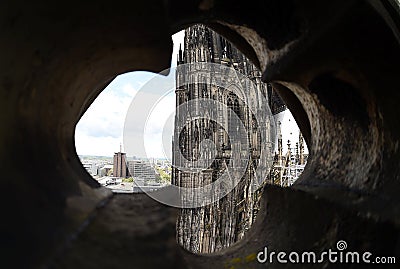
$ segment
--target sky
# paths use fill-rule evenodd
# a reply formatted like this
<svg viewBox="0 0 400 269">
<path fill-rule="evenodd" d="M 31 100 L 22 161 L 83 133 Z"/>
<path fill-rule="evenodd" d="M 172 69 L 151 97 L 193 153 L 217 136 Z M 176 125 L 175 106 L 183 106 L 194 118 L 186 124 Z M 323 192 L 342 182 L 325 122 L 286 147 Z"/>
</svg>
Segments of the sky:
<svg viewBox="0 0 400 269">
<path fill-rule="evenodd" d="M 289 139 L 291 142 L 291 148 L 294 148 L 296 143 L 299 141 L 299 133 L 300 131 L 296 122 L 293 116 L 289 110 L 286 110 L 277 114 L 275 117 L 276 124 L 278 124 L 278 122 L 281 122 L 282 144 L 283 149 L 283 153 L 287 153 L 288 146 L 287 144 Z M 304 140 L 305 153 L 308 153 L 308 149 L 306 144 Z"/>
<path fill-rule="evenodd" d="M 137 92 L 149 81 L 157 75 L 153 73 L 142 71 L 137 71 L 119 75 L 104 89 L 88 109 L 77 124 L 75 134 L 75 144 L 78 155 L 109 156 L 113 156 L 114 152 L 118 152 L 123 142 L 123 132 L 124 124 L 128 109 Z M 169 112 L 175 108 L 175 99 L 173 95 L 169 95 L 160 102 L 148 122 L 146 130 L 146 151 L 149 157 L 164 157 L 163 149 L 160 145 L 161 133 L 162 126 L 160 124 Z M 184 36 L 184 30 L 172 36 L 174 44 L 171 65 L 176 66 L 177 56 L 179 45 L 183 40 Z"/>
<path fill-rule="evenodd" d="M 78 155 L 111 156 L 121 148 L 127 152 L 128 157 L 132 156 L 170 159 L 175 103 L 174 87 L 169 84 L 162 89 L 150 86 L 155 84 L 160 85 L 175 79 L 174 72 L 167 77 L 144 71 L 137 71 L 119 75 L 101 92 L 77 124 L 75 134 L 75 144 Z M 290 112 L 280 113 L 277 119 L 282 122 L 283 147 L 285 152 L 287 148 L 287 139 L 291 140 L 293 146 L 298 140 L 298 128 Z M 180 43 L 184 40 L 184 30 L 172 36 L 174 44 L 171 65 L 172 67 L 176 66 L 177 55 Z M 145 102 L 154 104 L 148 116 L 142 116 L 141 104 Z M 136 149 L 135 146 L 142 136 L 144 140 L 144 149 Z M 129 141 L 123 139 L 124 125 L 125 123 L 125 130 L 129 130 Z M 144 130 L 138 127 L 140 119 L 146 122 Z"/>
</svg>

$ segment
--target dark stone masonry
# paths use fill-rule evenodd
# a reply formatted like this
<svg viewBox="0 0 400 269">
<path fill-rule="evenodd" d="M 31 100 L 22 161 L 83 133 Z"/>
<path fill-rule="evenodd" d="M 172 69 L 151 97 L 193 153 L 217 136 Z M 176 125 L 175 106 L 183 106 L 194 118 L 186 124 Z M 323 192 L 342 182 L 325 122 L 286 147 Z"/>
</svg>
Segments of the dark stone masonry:
<svg viewBox="0 0 400 269">
<path fill-rule="evenodd" d="M 400 21 L 398 2 L 393 0 L 348 0 L 328 1 L 306 0 L 260 0 L 234 1 L 219 0 L 133 1 L 19 1 L 3 0 L 0 5 L 0 134 L 1 194 L 0 253 L 2 268 L 265 268 L 265 264 L 257 263 L 256 255 L 265 248 L 276 251 L 322 251 L 335 248 L 338 241 L 345 240 L 350 251 L 370 252 L 376 257 L 397 257 L 397 264 L 385 264 L 376 268 L 397 268 L 400 255 L 400 108 L 399 104 Z M 262 195 L 260 210 L 254 223 L 241 240 L 219 252 L 205 255 L 193 254 L 180 247 L 176 240 L 175 227 L 178 211 L 155 202 L 145 195 L 132 196 L 116 195 L 101 187 L 83 168 L 75 151 L 74 133 L 77 122 L 99 93 L 119 74 L 136 70 L 159 72 L 170 66 L 172 46 L 171 35 L 196 23 L 205 24 L 229 40 L 261 70 L 263 82 L 271 83 L 292 112 L 303 134 L 310 152 L 303 175 L 288 189 L 266 184 Z M 366 268 L 365 264 L 336 264 L 325 261 L 321 264 L 300 264 L 300 268 Z M 268 268 L 293 268 L 293 264 L 267 264 Z"/>
</svg>

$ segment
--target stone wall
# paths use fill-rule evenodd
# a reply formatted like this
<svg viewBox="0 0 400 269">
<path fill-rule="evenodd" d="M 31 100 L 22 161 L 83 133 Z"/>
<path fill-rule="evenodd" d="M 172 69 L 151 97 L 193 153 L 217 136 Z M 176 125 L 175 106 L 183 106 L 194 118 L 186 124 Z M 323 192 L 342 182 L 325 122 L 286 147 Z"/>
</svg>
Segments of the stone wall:
<svg viewBox="0 0 400 269">
<path fill-rule="evenodd" d="M 4 268 L 36 268 L 40 267 L 79 268 L 111 268 L 102 261 L 113 262 L 113 268 L 153 268 L 162 266 L 166 268 L 250 268 L 265 267 L 255 260 L 256 254 L 267 245 L 271 249 L 321 250 L 334 247 L 338 240 L 345 240 L 351 249 L 369 251 L 375 255 L 399 257 L 400 137 L 398 74 L 399 52 L 399 7 L 396 0 L 372 1 L 345 0 L 331 1 L 304 0 L 266 1 L 252 0 L 236 2 L 222 0 L 186 1 L 97 1 L 93 3 L 85 1 L 5 1 L 0 4 L 0 123 L 0 161 L 2 169 L 1 183 L 1 261 Z M 188 253 L 178 247 L 173 233 L 174 223 L 159 221 L 174 216 L 174 211 L 157 203 L 151 208 L 139 206 L 147 201 L 145 196 L 138 196 L 139 201 L 126 200 L 101 188 L 82 167 L 74 148 L 74 128 L 80 117 L 103 88 L 118 74 L 135 70 L 146 70 L 157 72 L 169 67 L 172 48 L 171 35 L 194 23 L 204 23 L 230 40 L 263 71 L 263 80 L 272 83 L 293 113 L 310 148 L 308 163 L 303 175 L 291 188 L 265 187 L 260 211 L 256 221 L 242 241 L 221 252 L 205 256 Z M 100 230 L 97 225 L 117 217 L 113 212 L 128 216 Z M 111 247 L 121 255 L 127 254 L 123 259 L 107 249 Z M 334 264 L 320 264 L 316 267 L 335 268 Z M 147 231 L 149 222 L 159 228 Z M 112 203 L 120 202 L 125 206 L 113 208 Z M 97 246 L 77 248 L 78 243 Z M 138 215 L 123 214 L 131 209 Z M 131 251 L 124 252 L 126 243 Z M 131 235 L 139 240 L 130 241 Z"/>
</svg>

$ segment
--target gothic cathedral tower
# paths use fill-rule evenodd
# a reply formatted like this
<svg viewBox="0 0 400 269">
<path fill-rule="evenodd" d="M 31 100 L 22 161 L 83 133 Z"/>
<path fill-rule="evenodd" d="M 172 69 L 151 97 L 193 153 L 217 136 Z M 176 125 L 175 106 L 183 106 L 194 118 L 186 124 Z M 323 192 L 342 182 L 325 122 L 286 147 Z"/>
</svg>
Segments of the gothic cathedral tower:
<svg viewBox="0 0 400 269">
<path fill-rule="evenodd" d="M 181 117 L 188 117 L 179 113 L 178 108 L 175 118 L 175 125 L 173 161 L 172 184 L 183 187 L 197 187 L 206 185 L 216 181 L 225 170 L 228 163 L 238 165 L 244 165 L 244 173 L 240 176 L 238 185 L 229 193 L 221 199 L 209 205 L 196 208 L 182 209 L 177 225 L 177 233 L 178 241 L 185 249 L 197 253 L 208 253 L 217 251 L 227 247 L 241 239 L 255 219 L 258 207 L 257 193 L 251 184 L 255 169 L 260 165 L 260 154 L 262 147 L 266 147 L 265 143 L 261 143 L 261 132 L 265 132 L 268 138 L 271 130 L 266 122 L 258 122 L 243 100 L 239 96 L 229 89 L 216 86 L 214 82 L 218 74 L 208 75 L 194 75 L 185 68 L 178 67 L 190 63 L 213 63 L 233 68 L 251 80 L 263 98 L 273 97 L 273 104 L 270 100 L 269 105 L 276 108 L 274 112 L 278 112 L 284 108 L 283 102 L 275 96 L 270 85 L 261 82 L 261 73 L 244 55 L 229 42 L 218 34 L 203 25 L 195 25 L 185 29 L 184 48 L 179 50 L 176 77 L 176 106 L 187 105 L 191 115 L 190 119 Z M 239 120 L 246 130 L 245 135 L 239 134 L 239 144 L 245 140 L 249 142 L 249 160 L 244 164 L 240 156 L 233 154 L 228 134 L 236 132 Z M 201 143 L 205 140 L 213 141 L 215 154 L 212 156 L 211 165 L 200 171 L 189 172 L 178 167 L 190 167 L 201 158 Z M 224 104 L 227 109 L 216 110 L 213 120 L 199 116 L 203 112 L 197 102 L 200 98 L 214 100 Z M 177 121 L 185 121 L 185 126 L 182 130 L 177 129 Z M 260 96 L 249 96 L 256 103 Z"/>
</svg>

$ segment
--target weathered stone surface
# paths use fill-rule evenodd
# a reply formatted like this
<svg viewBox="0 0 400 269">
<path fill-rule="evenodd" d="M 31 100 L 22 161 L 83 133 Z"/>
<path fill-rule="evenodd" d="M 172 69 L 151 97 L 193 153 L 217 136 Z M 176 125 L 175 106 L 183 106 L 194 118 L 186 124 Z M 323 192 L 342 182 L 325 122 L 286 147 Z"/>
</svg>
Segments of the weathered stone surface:
<svg viewBox="0 0 400 269">
<path fill-rule="evenodd" d="M 175 226 L 178 209 L 164 207 L 144 194 L 118 194 L 113 196 L 107 204 L 98 210 L 81 232 L 77 234 L 74 240 L 46 265 L 52 268 L 124 268 L 184 268 L 179 246 L 175 242 Z"/>
<path fill-rule="evenodd" d="M 4 268 L 35 268 L 59 257 L 72 235 L 77 235 L 76 249 L 95 241 L 93 227 L 104 227 L 102 234 L 111 235 L 100 242 L 114 242 L 112 230 L 97 217 L 82 233 L 76 233 L 110 194 L 96 191 L 99 187 L 82 168 L 75 151 L 73 137 L 76 123 L 92 101 L 117 74 L 134 70 L 161 71 L 169 66 L 172 47 L 170 35 L 192 23 L 204 22 L 231 40 L 264 71 L 263 79 L 281 85 L 291 94 L 282 94 L 300 124 L 311 152 L 305 172 L 292 189 L 267 189 L 264 198 L 267 204 L 264 218 L 259 218 L 251 237 L 220 254 L 205 257 L 185 254 L 188 268 L 218 268 L 235 258 L 252 260 L 255 251 L 262 249 L 266 242 L 273 248 L 309 249 L 333 246 L 339 238 L 347 241 L 349 246 L 369 249 L 376 254 L 399 255 L 400 177 L 400 117 L 398 81 L 399 45 L 399 6 L 395 0 L 369 1 L 323 1 L 311 0 L 263 1 L 253 0 L 234 2 L 225 0 L 203 1 L 132 1 L 128 3 L 100 0 L 92 3 L 87 1 L 5 1 L 0 4 L 0 122 L 1 206 L 3 217 L 0 223 L 1 261 Z M 73 247 L 66 255 L 64 262 L 81 268 L 98 266 L 100 260 L 85 261 L 75 258 Z M 134 246 L 145 253 L 163 253 L 159 248 L 139 242 Z M 116 267 L 139 268 L 121 261 Z M 119 231 L 129 234 L 127 226 Z M 103 210 L 112 210 L 111 202 Z M 122 205 L 120 215 L 127 209 Z M 237 268 L 248 266 L 238 263 Z M 171 234 L 168 242 L 175 239 Z"/>
</svg>

